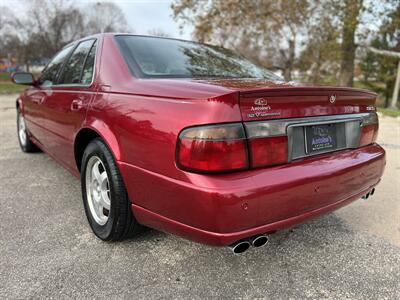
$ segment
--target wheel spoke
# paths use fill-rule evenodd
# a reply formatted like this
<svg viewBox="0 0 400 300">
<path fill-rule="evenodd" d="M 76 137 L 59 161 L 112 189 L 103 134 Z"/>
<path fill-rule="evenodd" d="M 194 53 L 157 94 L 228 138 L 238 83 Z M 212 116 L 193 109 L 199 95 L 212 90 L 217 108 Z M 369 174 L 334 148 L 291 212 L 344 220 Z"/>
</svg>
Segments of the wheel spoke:
<svg viewBox="0 0 400 300">
<path fill-rule="evenodd" d="M 96 222 L 101 225 L 103 225 L 107 222 L 111 207 L 110 190 L 108 176 L 104 165 L 100 158 L 96 156 L 92 156 L 89 160 L 87 164 L 86 173 L 86 183 L 88 202 L 91 214 Z"/>
<path fill-rule="evenodd" d="M 101 175 L 99 169 L 100 161 L 96 161 L 93 166 L 92 169 L 92 175 L 93 179 L 95 179 L 100 182 L 101 182 L 100 179 Z"/>
<path fill-rule="evenodd" d="M 101 202 L 104 208 L 108 210 L 110 210 L 110 202 L 111 204 L 108 193 L 107 191 L 102 191 L 101 194 Z"/>
<path fill-rule="evenodd" d="M 100 218 L 104 217 L 103 206 L 101 201 L 100 201 L 97 206 L 97 209 L 98 215 Z"/>
<path fill-rule="evenodd" d="M 101 196 L 97 191 L 93 191 L 93 196 L 94 202 L 99 203 L 102 201 Z"/>
<path fill-rule="evenodd" d="M 98 201 L 95 201 L 93 196 L 93 200 L 92 203 L 93 209 L 96 213 L 97 214 L 99 203 L 98 205 Z"/>
<path fill-rule="evenodd" d="M 26 127 L 24 119 L 22 115 L 20 115 L 19 118 L 19 134 L 20 142 L 24 145 L 25 145 L 27 137 L 26 132 Z"/>
<path fill-rule="evenodd" d="M 105 170 L 104 172 L 100 174 L 99 179 L 99 184 L 100 182 L 101 187 L 106 187 L 108 179 L 107 173 Z"/>
</svg>

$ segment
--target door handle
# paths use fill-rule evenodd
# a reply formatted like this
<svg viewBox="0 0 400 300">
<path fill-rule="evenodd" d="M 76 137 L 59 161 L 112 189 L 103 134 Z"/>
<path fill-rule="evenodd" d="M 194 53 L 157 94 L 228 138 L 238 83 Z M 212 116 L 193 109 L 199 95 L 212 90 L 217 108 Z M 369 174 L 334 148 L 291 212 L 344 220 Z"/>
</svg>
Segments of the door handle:
<svg viewBox="0 0 400 300">
<path fill-rule="evenodd" d="M 80 110 L 83 106 L 82 100 L 78 99 L 76 99 L 72 101 L 71 105 L 71 109 L 72 111 L 76 111 Z"/>
<path fill-rule="evenodd" d="M 40 97 L 41 96 L 37 97 L 33 97 L 32 96 L 31 101 L 37 104 L 41 104 L 44 100 L 45 97 L 44 96 Z"/>
</svg>

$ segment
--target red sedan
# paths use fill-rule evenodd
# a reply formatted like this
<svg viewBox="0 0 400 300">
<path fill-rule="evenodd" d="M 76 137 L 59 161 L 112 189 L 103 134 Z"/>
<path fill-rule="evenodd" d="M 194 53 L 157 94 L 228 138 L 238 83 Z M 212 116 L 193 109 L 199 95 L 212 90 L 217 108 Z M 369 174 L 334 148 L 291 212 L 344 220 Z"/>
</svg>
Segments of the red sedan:
<svg viewBox="0 0 400 300">
<path fill-rule="evenodd" d="M 119 240 L 137 233 L 143 225 L 179 235 L 192 240 L 213 245 L 232 245 L 235 253 L 245 252 L 251 245 L 258 247 L 266 244 L 269 233 L 336 209 L 358 198 L 371 196 L 382 175 L 385 164 L 385 151 L 375 142 L 378 131 L 378 119 L 375 109 L 376 94 L 363 90 L 339 87 L 312 87 L 284 81 L 272 73 L 223 48 L 181 40 L 120 34 L 102 34 L 89 37 L 67 45 L 52 59 L 36 81 L 30 73 L 13 74 L 14 83 L 31 85 L 17 100 L 19 142 L 24 152 L 43 150 L 81 179 L 83 201 L 88 221 L 96 236 L 103 240 Z"/>
</svg>

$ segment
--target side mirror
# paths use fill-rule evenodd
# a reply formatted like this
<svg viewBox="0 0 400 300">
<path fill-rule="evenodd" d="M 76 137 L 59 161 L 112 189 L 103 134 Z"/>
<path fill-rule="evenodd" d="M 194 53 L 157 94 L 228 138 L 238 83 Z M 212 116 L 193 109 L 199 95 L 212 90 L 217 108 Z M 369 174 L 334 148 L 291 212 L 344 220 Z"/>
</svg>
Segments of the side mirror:
<svg viewBox="0 0 400 300">
<path fill-rule="evenodd" d="M 35 80 L 32 74 L 27 72 L 16 72 L 18 73 L 13 73 L 11 76 L 12 81 L 16 84 L 27 85 L 34 85 L 35 81 Z"/>
</svg>

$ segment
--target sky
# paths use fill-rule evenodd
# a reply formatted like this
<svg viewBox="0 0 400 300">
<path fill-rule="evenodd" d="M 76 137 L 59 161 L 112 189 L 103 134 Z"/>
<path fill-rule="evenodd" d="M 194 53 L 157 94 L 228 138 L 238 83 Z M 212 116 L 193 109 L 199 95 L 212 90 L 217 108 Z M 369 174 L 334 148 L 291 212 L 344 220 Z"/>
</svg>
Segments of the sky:
<svg viewBox="0 0 400 300">
<path fill-rule="evenodd" d="M 62 0 L 65 1 L 71 1 L 82 7 L 89 3 L 108 2 L 114 2 L 121 8 L 125 15 L 127 22 L 136 34 L 149 34 L 149 30 L 159 29 L 171 36 L 177 38 L 192 39 L 191 35 L 193 30 L 192 26 L 187 25 L 181 30 L 178 23 L 173 19 L 172 14 L 171 4 L 174 0 Z M 26 4 L 29 0 L 0 0 L 0 5 L 4 5 L 14 9 L 15 12 L 24 11 Z M 380 24 L 379 20 L 374 20 L 377 22 L 369 22 L 366 20 L 365 24 L 369 29 L 376 30 Z M 375 0 L 365 0 L 365 4 L 368 8 Z M 378 5 L 378 8 L 385 9 L 385 5 Z M 366 19 L 370 18 L 369 14 L 365 14 Z"/>
<path fill-rule="evenodd" d="M 191 39 L 192 27 L 186 27 L 183 31 L 179 29 L 179 24 L 173 19 L 171 6 L 172 0 L 73 0 L 77 5 L 82 7 L 91 2 L 97 3 L 100 2 L 114 2 L 121 8 L 125 15 L 127 22 L 136 34 L 148 34 L 148 31 L 154 29 L 160 29 L 164 32 L 175 38 Z M 29 0 L 0 0 L 0 5 L 4 5 L 9 7 L 16 11 L 24 11 L 24 8 Z"/>
<path fill-rule="evenodd" d="M 191 28 L 185 28 L 183 32 L 179 29 L 179 24 L 173 19 L 171 7 L 170 7 L 172 0 L 107 0 L 118 4 L 124 12 L 129 25 L 133 28 L 136 34 L 148 34 L 148 31 L 154 29 L 160 29 L 164 32 L 168 33 L 171 37 L 187 39 L 191 39 Z M 100 2 L 93 0 L 85 0 L 85 2 Z"/>
</svg>

